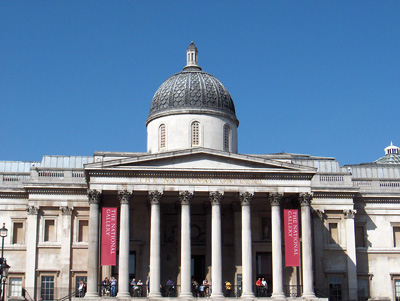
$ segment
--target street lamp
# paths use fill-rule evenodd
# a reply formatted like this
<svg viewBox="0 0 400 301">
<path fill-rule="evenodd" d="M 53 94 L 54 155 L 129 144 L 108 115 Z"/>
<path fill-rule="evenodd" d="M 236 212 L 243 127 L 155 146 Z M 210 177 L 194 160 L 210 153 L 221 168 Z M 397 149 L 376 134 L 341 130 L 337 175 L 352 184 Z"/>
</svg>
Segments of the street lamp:
<svg viewBox="0 0 400 301">
<path fill-rule="evenodd" d="M 4 238 L 7 237 L 8 233 L 8 229 L 6 228 L 5 227 L 5 223 L 3 223 L 3 226 L 0 230 L 0 235 L 2 238 L 2 249 L 1 258 L 1 262 L 3 262 L 4 246 Z"/>
<path fill-rule="evenodd" d="M 5 258 L 4 260 L 4 238 L 7 237 L 8 233 L 8 230 L 9 229 L 5 228 L 5 223 L 3 223 L 3 227 L 0 230 L 0 235 L 2 239 L 2 249 L 0 263 L 2 286 L 2 291 L 0 291 L 1 295 L 1 301 L 4 301 L 5 291 L 5 283 L 7 276 L 8 278 L 8 272 L 10 267 L 11 266 L 7 265 Z"/>
<path fill-rule="evenodd" d="M 5 299 L 5 286 L 6 280 L 8 276 L 8 272 L 10 267 L 7 263 L 5 259 L 3 259 L 3 261 L 1 265 L 1 269 L 2 287 L 2 293 L 1 300 L 4 301 Z"/>
</svg>

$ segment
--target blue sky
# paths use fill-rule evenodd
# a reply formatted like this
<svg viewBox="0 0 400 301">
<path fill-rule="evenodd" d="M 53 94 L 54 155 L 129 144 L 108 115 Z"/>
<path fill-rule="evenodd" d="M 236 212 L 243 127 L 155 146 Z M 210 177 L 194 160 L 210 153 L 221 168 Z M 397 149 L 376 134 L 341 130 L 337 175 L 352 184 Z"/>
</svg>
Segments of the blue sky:
<svg viewBox="0 0 400 301">
<path fill-rule="evenodd" d="M 400 99 L 400 1 L 122 1 L 0 1 L 0 160 L 38 161 L 45 155 L 92 155 L 94 151 L 146 152 L 146 121 L 152 97 L 157 89 L 169 76 L 182 70 L 186 62 L 185 50 L 192 40 L 199 49 L 199 65 L 220 80 L 231 93 L 239 122 L 239 152 L 257 154 L 281 152 L 310 154 L 337 158 L 341 165 L 374 161 L 384 154 L 383 149 L 391 143 L 400 146 L 399 121 Z"/>
</svg>

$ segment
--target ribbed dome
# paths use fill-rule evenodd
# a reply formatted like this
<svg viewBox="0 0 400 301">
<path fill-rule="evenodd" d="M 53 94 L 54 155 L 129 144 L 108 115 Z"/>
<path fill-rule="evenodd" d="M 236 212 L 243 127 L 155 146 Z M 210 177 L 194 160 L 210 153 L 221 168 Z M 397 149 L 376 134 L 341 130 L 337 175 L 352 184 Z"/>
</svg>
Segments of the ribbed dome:
<svg viewBox="0 0 400 301">
<path fill-rule="evenodd" d="M 188 49 L 188 63 L 183 69 L 183 71 L 173 75 L 166 80 L 158 89 L 154 95 L 152 101 L 149 115 L 146 124 L 157 117 L 175 114 L 181 114 L 194 113 L 218 115 L 226 117 L 238 124 L 238 121 L 236 117 L 234 104 L 228 91 L 217 78 L 212 75 L 205 72 L 197 65 L 197 49 L 193 42 L 192 42 Z"/>
</svg>

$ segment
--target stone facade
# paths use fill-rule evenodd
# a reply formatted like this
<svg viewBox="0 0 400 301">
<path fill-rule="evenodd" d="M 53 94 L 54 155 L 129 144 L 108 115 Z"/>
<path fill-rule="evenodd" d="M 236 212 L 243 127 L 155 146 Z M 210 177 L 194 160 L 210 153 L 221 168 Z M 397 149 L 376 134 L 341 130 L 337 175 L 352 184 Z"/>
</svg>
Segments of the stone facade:
<svg viewBox="0 0 400 301">
<path fill-rule="evenodd" d="M 97 299 L 108 291 L 98 285 L 106 277 L 117 277 L 119 284 L 117 297 L 124 300 L 137 293 L 128 285 L 133 277 L 144 282 L 150 278 L 149 287 L 144 286 L 140 294 L 154 299 L 167 295 L 188 299 L 193 296 L 192 279 L 201 283 L 206 277 L 211 284 L 203 292 L 217 299 L 228 295 L 249 299 L 258 297 L 348 300 L 395 300 L 395 289 L 400 290 L 400 167 L 397 148 L 392 145 L 385 158 L 369 164 L 342 166 L 333 158 L 293 154 L 246 155 L 237 153 L 237 125 L 234 109 L 228 108 L 228 117 L 209 107 L 186 108 L 165 116 L 158 111 L 148 119 L 148 153 L 97 152 L 91 157 L 44 156 L 41 162 L 14 162 L 0 161 L 0 219 L 10 231 L 4 242 L 4 256 L 11 267 L 5 296 L 11 300 L 21 298 L 32 300 L 61 298 L 72 293 L 78 294 L 79 280 L 87 282 L 86 298 Z M 118 211 L 117 244 L 117 266 L 100 266 L 102 209 L 106 207 L 116 207 Z M 285 209 L 298 210 L 300 226 L 300 267 L 285 266 L 285 239 L 282 214 Z M 188 63 L 184 72 L 197 72 L 197 49 L 193 44 L 188 49 Z M 200 145 L 192 145 L 191 120 L 200 122 Z M 159 126 L 164 123 L 166 127 L 166 148 L 159 148 Z M 265 278 L 269 288 L 262 289 L 255 286 L 257 278 Z M 169 278 L 176 284 L 172 293 L 165 284 Z M 230 137 L 223 134 L 226 123 L 231 128 Z M 234 286 L 230 292 L 226 292 L 225 280 Z M 230 142 L 228 152 L 223 146 Z"/>
</svg>

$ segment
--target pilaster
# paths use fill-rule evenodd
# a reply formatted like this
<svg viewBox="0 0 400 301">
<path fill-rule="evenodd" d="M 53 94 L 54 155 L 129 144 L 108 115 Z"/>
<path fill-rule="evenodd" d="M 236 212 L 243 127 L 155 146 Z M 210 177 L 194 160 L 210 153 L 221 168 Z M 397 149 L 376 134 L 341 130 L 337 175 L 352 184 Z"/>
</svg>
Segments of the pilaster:
<svg viewBox="0 0 400 301">
<path fill-rule="evenodd" d="M 349 291 L 349 300 L 357 300 L 357 289 L 358 291 L 357 282 L 357 265 L 356 252 L 355 229 L 355 224 L 354 222 L 355 218 L 356 210 L 345 210 L 344 214 L 346 229 L 346 239 L 347 261 L 347 275 Z"/>
<path fill-rule="evenodd" d="M 39 212 L 39 208 L 34 206 L 27 206 L 26 210 L 28 214 L 26 224 L 27 233 L 26 236 L 26 249 L 27 247 L 26 256 L 27 259 L 26 262 L 25 287 L 31 297 L 35 298 L 36 279 L 37 257 L 37 246 L 38 236 Z"/>
</svg>

